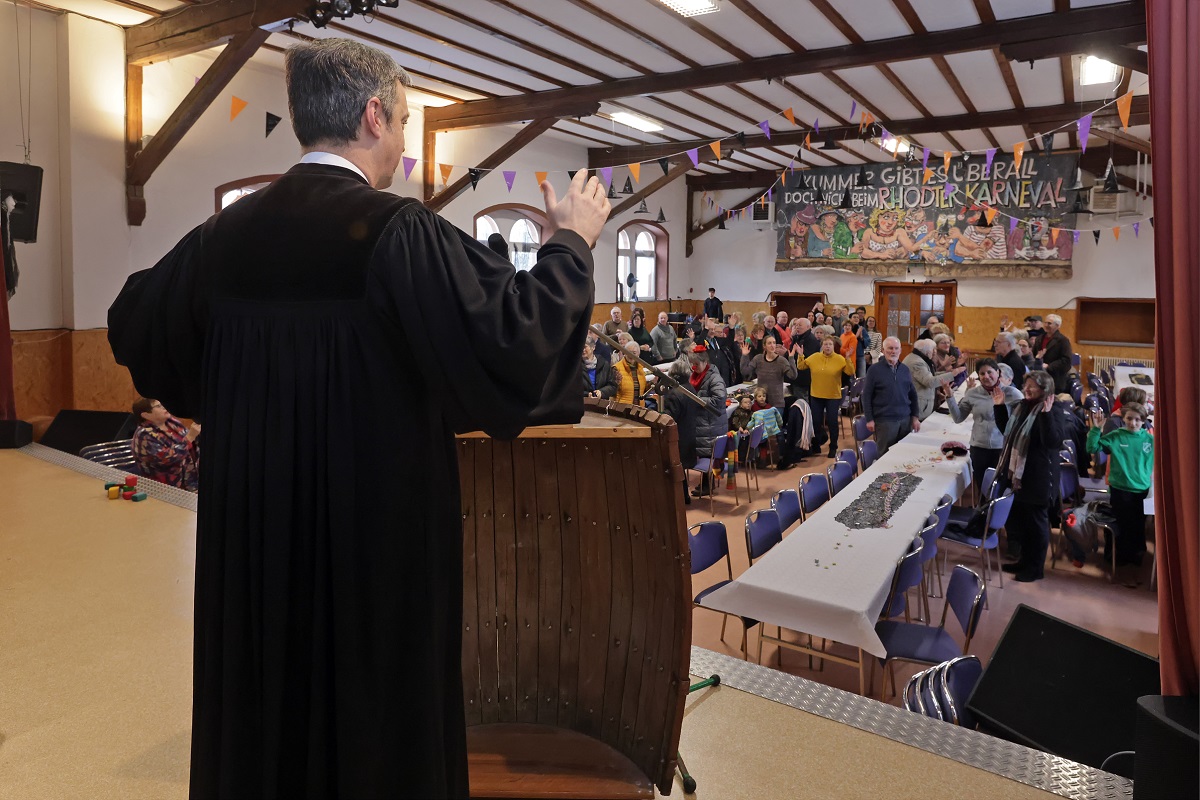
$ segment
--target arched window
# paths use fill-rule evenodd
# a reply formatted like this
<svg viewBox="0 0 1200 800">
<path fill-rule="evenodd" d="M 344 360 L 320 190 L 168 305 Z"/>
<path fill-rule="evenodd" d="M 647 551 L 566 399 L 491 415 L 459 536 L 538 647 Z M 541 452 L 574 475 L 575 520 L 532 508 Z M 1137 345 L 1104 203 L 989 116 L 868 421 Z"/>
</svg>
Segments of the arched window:
<svg viewBox="0 0 1200 800">
<path fill-rule="evenodd" d="M 540 232 L 535 224 L 527 218 L 520 218 L 514 223 L 509 237 L 511 258 L 516 270 L 529 270 L 537 262 L 537 253 L 540 247 Z"/>
<path fill-rule="evenodd" d="M 649 222 L 629 222 L 618 231 L 617 254 L 617 299 L 659 300 L 668 298 L 668 234 L 662 226 Z M 626 281 L 631 273 L 635 279 L 631 289 Z"/>
<path fill-rule="evenodd" d="M 634 251 L 636 283 L 635 290 L 635 296 L 640 299 L 655 298 L 656 276 L 656 264 L 655 237 L 647 231 L 642 231 L 636 235 Z"/>
<path fill-rule="evenodd" d="M 475 221 L 475 238 L 479 241 L 485 243 L 491 235 L 500 233 L 500 229 L 496 222 L 491 216 L 485 215 L 481 215 Z"/>
<path fill-rule="evenodd" d="M 631 241 L 629 235 L 624 229 L 618 232 L 618 249 L 617 280 L 620 285 L 626 286 L 626 278 L 632 272 L 633 266 L 633 251 Z"/>
</svg>

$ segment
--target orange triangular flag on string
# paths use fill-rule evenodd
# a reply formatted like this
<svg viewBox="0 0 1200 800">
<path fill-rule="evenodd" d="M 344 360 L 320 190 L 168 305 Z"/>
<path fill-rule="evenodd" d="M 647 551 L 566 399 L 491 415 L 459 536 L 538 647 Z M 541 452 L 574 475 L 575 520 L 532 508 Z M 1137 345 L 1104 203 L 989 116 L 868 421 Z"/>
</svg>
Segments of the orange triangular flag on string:
<svg viewBox="0 0 1200 800">
<path fill-rule="evenodd" d="M 447 164 L 439 164 L 439 169 L 443 180 L 443 184 L 448 184 L 449 177 L 453 169 L 453 165 Z"/>
<path fill-rule="evenodd" d="M 548 175 L 548 171 L 536 171 L 535 176 L 537 183 L 540 188 L 540 184 L 545 181 Z"/>
<path fill-rule="evenodd" d="M 805 135 L 804 145 L 806 148 L 811 150 L 811 133 Z"/>
<path fill-rule="evenodd" d="M 1113 227 L 1112 231 L 1115 240 L 1119 240 L 1120 231 L 1120 227 Z"/>
<path fill-rule="evenodd" d="M 719 139 L 710 143 L 710 147 L 718 160 L 722 159 L 721 158 L 721 143 Z"/>
<path fill-rule="evenodd" d="M 248 102 L 236 96 L 233 96 L 231 102 L 230 122 L 232 121 L 245 109 L 248 104 Z"/>
<path fill-rule="evenodd" d="M 951 155 L 949 151 L 944 151 L 944 165 L 947 175 L 947 179 L 949 179 L 949 173 L 950 167 Z"/>
<path fill-rule="evenodd" d="M 637 162 L 627 165 L 630 171 L 635 182 L 640 183 L 640 168 L 641 164 Z"/>
<path fill-rule="evenodd" d="M 1023 154 L 1027 143 L 1023 141 L 1013 144 L 1014 169 L 1019 170 L 1023 159 Z"/>
<path fill-rule="evenodd" d="M 1131 104 L 1133 97 L 1133 92 L 1129 91 L 1117 99 L 1116 105 L 1123 128 L 1127 129 L 1129 126 L 1129 120 L 1131 108 Z"/>
<path fill-rule="evenodd" d="M 765 194 L 761 196 L 760 195 L 759 202 L 760 207 L 766 207 L 767 199 L 766 201 L 766 196 Z"/>
<path fill-rule="evenodd" d="M 922 184 L 926 184 L 932 176 L 935 171 L 931 168 L 925 168 L 922 181 Z"/>
<path fill-rule="evenodd" d="M 792 108 L 786 108 L 782 113 L 788 120 L 790 124 L 795 125 L 795 121 L 794 112 Z"/>
<path fill-rule="evenodd" d="M 990 225 L 993 221 L 997 213 L 997 210 L 990 206 L 985 207 L 985 216 L 987 221 Z"/>
</svg>

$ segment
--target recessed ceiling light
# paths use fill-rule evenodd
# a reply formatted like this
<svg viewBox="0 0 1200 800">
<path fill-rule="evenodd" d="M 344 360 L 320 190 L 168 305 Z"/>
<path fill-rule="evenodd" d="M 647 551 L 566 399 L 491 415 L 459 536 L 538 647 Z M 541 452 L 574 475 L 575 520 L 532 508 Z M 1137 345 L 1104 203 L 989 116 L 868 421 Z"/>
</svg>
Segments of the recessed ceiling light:
<svg viewBox="0 0 1200 800">
<path fill-rule="evenodd" d="M 1090 85 L 1112 83 L 1117 79 L 1118 67 L 1112 63 L 1094 56 L 1088 56 L 1083 59 L 1080 67 L 1079 78 L 1080 85 Z"/>
<path fill-rule="evenodd" d="M 645 118 L 623 111 L 618 111 L 607 116 L 613 121 L 620 123 L 644 132 L 654 132 L 663 130 L 662 125 L 652 120 Z"/>
<path fill-rule="evenodd" d="M 719 10 L 719 0 L 659 0 L 665 5 L 684 17 L 688 17 L 706 14 L 715 12 Z"/>
</svg>

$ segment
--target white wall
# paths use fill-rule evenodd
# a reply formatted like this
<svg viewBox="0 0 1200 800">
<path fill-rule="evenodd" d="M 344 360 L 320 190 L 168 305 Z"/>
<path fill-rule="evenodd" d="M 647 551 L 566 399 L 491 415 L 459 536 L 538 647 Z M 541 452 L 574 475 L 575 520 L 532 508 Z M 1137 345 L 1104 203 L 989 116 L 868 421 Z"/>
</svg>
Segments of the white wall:
<svg viewBox="0 0 1200 800">
<path fill-rule="evenodd" d="M 1111 230 L 1103 228 L 1100 245 L 1096 245 L 1090 232 L 1083 233 L 1074 249 L 1071 279 L 1065 280 L 998 278 L 958 278 L 958 304 L 966 306 L 1011 306 L 1050 309 L 1074 306 L 1075 297 L 1154 297 L 1153 227 L 1144 222 L 1136 239 L 1130 227 L 1123 228 L 1120 240 L 1114 241 Z M 702 294 L 708 286 L 716 287 L 718 296 L 728 300 L 765 300 L 771 292 L 826 292 L 831 301 L 843 304 L 869 305 L 874 302 L 873 276 L 828 269 L 775 272 L 776 232 L 766 223 L 754 223 L 748 220 L 727 221 L 727 230 L 712 230 L 695 241 L 693 257 L 686 260 L 686 277 Z M 721 197 L 713 195 L 717 202 L 735 202 L 744 198 L 743 190 Z M 925 280 L 922 268 L 914 267 L 907 279 L 918 283 Z M 1145 217 L 1152 215 L 1152 205 L 1146 202 Z M 708 219 L 715 212 L 706 209 L 703 219 Z"/>
</svg>

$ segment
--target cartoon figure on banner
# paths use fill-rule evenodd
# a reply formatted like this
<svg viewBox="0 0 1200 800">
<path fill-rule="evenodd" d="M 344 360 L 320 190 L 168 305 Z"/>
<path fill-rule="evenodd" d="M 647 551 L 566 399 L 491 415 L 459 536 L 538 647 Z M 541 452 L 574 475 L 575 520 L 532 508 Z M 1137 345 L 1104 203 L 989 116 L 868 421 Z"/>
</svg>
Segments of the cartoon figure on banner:
<svg viewBox="0 0 1200 800">
<path fill-rule="evenodd" d="M 836 226 L 833 239 L 833 258 L 843 259 L 856 258 L 861 254 L 863 247 L 862 241 L 863 235 L 868 227 L 866 214 L 859 210 L 850 210 L 845 212 L 844 217 Z"/>
<path fill-rule="evenodd" d="M 794 214 L 788 227 L 787 245 L 788 259 L 806 258 L 808 254 L 808 244 L 807 244 L 809 228 L 816 223 L 816 208 L 809 203 Z"/>
<path fill-rule="evenodd" d="M 906 211 L 903 226 L 903 234 L 900 238 L 903 246 L 908 253 L 910 260 L 920 261 L 925 258 L 925 254 L 931 250 L 934 243 L 934 232 L 933 228 L 927 219 L 926 210 L 920 207 L 916 207 Z"/>
<path fill-rule="evenodd" d="M 964 240 L 958 247 L 959 254 L 976 260 L 987 259 L 997 260 L 1007 258 L 1007 244 L 1003 231 L 986 222 L 984 206 L 974 204 L 968 208 L 963 206 L 958 215 L 958 220 L 966 222 L 966 227 L 957 235 Z M 956 231 L 952 229 L 951 236 L 955 235 Z"/>
<path fill-rule="evenodd" d="M 860 257 L 864 259 L 887 260 L 904 258 L 907 254 L 900 239 L 901 230 L 897 227 L 903 220 L 905 213 L 904 209 L 876 208 L 871 213 L 869 220 L 869 228 L 863 235 L 862 242 L 863 246 Z"/>
<path fill-rule="evenodd" d="M 834 233 L 841 216 L 835 208 L 826 208 L 820 212 L 816 224 L 810 228 L 807 246 L 807 255 L 811 258 L 832 258 Z"/>
<path fill-rule="evenodd" d="M 1008 247 L 1012 258 L 1026 260 L 1071 259 L 1073 252 L 1073 239 L 1069 232 L 1061 230 L 1054 231 L 1051 226 L 1051 222 L 1059 222 L 1058 218 L 1052 220 L 1041 214 L 1036 214 L 1026 219 L 1023 224 L 1016 227 L 1008 236 Z"/>
<path fill-rule="evenodd" d="M 957 247 L 961 239 L 960 233 L 954 225 L 954 215 L 939 215 L 935 235 L 931 247 L 921 252 L 924 260 L 941 264 L 949 262 L 960 263 L 964 262 L 964 257 L 957 253 Z"/>
</svg>

